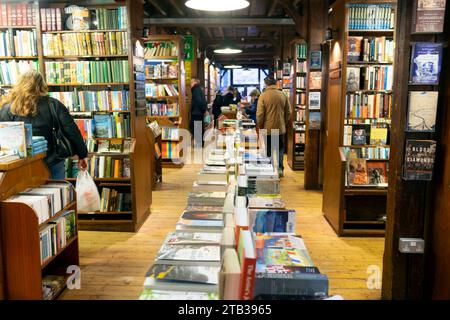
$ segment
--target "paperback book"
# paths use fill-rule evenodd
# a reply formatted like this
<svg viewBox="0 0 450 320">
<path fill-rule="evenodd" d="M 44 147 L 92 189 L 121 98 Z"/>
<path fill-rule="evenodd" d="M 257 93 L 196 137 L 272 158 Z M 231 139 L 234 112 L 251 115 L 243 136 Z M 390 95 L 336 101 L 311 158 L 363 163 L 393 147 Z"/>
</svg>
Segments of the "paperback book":
<svg viewBox="0 0 450 320">
<path fill-rule="evenodd" d="M 439 93 L 436 91 L 409 91 L 409 105 L 407 123 L 407 131 L 428 132 L 433 132 L 435 131 L 438 100 Z"/>
<path fill-rule="evenodd" d="M 410 79 L 410 85 L 435 85 L 439 84 L 439 79 L 441 70 L 443 46 L 443 43 L 413 43 L 412 49 Z"/>
<path fill-rule="evenodd" d="M 174 245 L 164 244 L 161 248 L 157 255 L 155 263 L 158 264 L 166 264 L 189 265 L 218 265 L 221 257 L 220 252 L 220 247 L 213 245 Z"/>
<path fill-rule="evenodd" d="M 435 159 L 436 147 L 436 141 L 428 140 L 407 140 L 406 143 L 405 159 L 404 168 L 404 176 L 405 180 L 431 180 L 433 176 L 433 171 Z"/>
</svg>

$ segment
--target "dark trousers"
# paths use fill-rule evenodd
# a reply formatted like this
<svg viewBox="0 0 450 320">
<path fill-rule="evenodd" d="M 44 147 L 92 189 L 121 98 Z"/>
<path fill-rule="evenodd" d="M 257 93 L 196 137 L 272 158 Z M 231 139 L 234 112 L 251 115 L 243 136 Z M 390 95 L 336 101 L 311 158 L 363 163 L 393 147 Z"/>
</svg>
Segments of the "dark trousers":
<svg viewBox="0 0 450 320">
<path fill-rule="evenodd" d="M 282 170 L 284 170 L 283 160 L 284 158 L 285 142 L 285 136 L 284 134 L 282 135 L 267 135 L 266 138 L 267 138 L 266 143 L 266 150 L 267 156 L 271 158 L 272 160 L 273 165 L 274 163 L 274 159 L 276 158 L 278 162 L 278 168 Z M 272 136 L 273 138 L 275 143 L 277 138 L 278 140 L 278 148 L 276 148 L 276 144 L 272 145 Z"/>
<path fill-rule="evenodd" d="M 190 130 L 191 133 L 194 137 L 194 141 L 196 146 L 202 146 L 203 138 L 203 136 L 204 120 L 202 115 L 191 115 Z M 197 124 L 197 126 L 200 126 L 201 130 L 196 136 L 194 132 L 196 122 L 201 124 Z"/>
</svg>

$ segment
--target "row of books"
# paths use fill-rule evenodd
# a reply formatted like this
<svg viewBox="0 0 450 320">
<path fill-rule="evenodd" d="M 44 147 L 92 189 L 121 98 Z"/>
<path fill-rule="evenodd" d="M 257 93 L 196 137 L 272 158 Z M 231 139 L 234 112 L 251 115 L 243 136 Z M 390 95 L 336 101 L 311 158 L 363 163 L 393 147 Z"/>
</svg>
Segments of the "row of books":
<svg viewBox="0 0 450 320">
<path fill-rule="evenodd" d="M 32 3 L 0 3 L 0 26 L 32 26 L 36 25 L 36 6 Z"/>
<path fill-rule="evenodd" d="M 45 153 L 47 152 L 48 148 L 48 143 L 44 136 L 33 136 L 32 139 L 31 152 L 31 156 L 34 156 L 38 154 Z"/>
<path fill-rule="evenodd" d="M 307 45 L 305 44 L 300 44 L 298 45 L 297 46 L 297 59 L 306 59 L 307 57 Z"/>
<path fill-rule="evenodd" d="M 107 83 L 125 83 L 129 82 L 128 64 L 128 60 L 114 60 L 110 61 L 45 61 L 46 79 L 47 83 L 52 84 L 74 84 Z"/>
<path fill-rule="evenodd" d="M 96 138 L 127 138 L 131 136 L 131 132 L 130 119 L 129 115 L 123 114 L 113 114 L 111 115 L 95 114 L 92 119 L 75 119 L 75 121 L 82 134 L 83 138 L 86 140 Z"/>
<path fill-rule="evenodd" d="M 0 32 L 0 57 L 37 57 L 36 38 L 36 30 L 34 29 L 30 31 L 24 30 L 8 30 Z"/>
<path fill-rule="evenodd" d="M 360 146 L 371 145 L 386 145 L 388 141 L 389 125 L 386 123 L 373 123 L 369 124 L 344 125 L 344 137 L 343 146 L 355 146 L 362 145 Z"/>
<path fill-rule="evenodd" d="M 178 56 L 179 51 L 178 50 L 178 46 L 173 42 L 148 42 L 146 43 L 145 54 L 145 58 L 148 59 L 160 57 L 174 57 Z"/>
<path fill-rule="evenodd" d="M 97 27 L 99 30 L 110 29 L 128 29 L 128 19 L 126 6 L 121 6 L 116 9 L 107 9 L 99 8 L 94 10 L 95 15 L 97 23 Z"/>
<path fill-rule="evenodd" d="M 177 97 L 179 94 L 178 90 L 178 86 L 173 84 L 154 84 L 146 83 L 145 86 L 145 91 L 146 97 L 163 97 L 170 96 Z"/>
<path fill-rule="evenodd" d="M 180 111 L 179 104 L 177 103 L 173 103 L 169 104 L 165 103 L 148 103 L 147 106 L 149 113 L 150 116 L 178 116 L 180 115 Z"/>
<path fill-rule="evenodd" d="M 50 96 L 59 100 L 72 112 L 82 112 L 105 111 L 125 111 L 129 110 L 129 93 L 127 90 L 113 91 L 108 91 L 104 90 L 98 91 L 78 91 L 75 87 L 73 91 L 55 92 L 49 92 Z"/>
<path fill-rule="evenodd" d="M 51 182 L 35 188 L 30 188 L 12 196 L 4 201 L 6 202 L 21 203 L 26 204 L 35 210 L 40 225 L 57 214 L 67 206 L 74 200 L 74 193 L 73 186 L 67 183 L 61 182 Z"/>
<path fill-rule="evenodd" d="M 305 89 L 306 87 L 307 80 L 306 76 L 303 76 L 297 75 L 296 80 L 296 88 L 299 89 Z"/>
<path fill-rule="evenodd" d="M 130 173 L 130 158 L 116 158 L 112 156 L 96 156 L 91 157 L 88 162 L 88 171 L 93 178 L 130 178 L 131 174 Z M 68 159 L 67 162 L 66 178 L 76 178 L 78 172 L 75 160 Z"/>
<path fill-rule="evenodd" d="M 32 69 L 38 70 L 38 61 L 30 61 L 20 60 L 21 61 L 12 60 L 10 61 L 0 61 L 0 85 L 11 85 L 16 84 L 20 76 L 20 75 Z"/>
<path fill-rule="evenodd" d="M 41 264 L 45 263 L 49 259 L 57 254 L 61 249 L 65 247 L 70 240 L 75 236 L 77 232 L 76 227 L 76 219 L 74 209 L 69 211 L 65 212 L 62 216 L 48 224 L 40 230 L 39 234 L 40 242 Z"/>
<path fill-rule="evenodd" d="M 131 140 L 118 138 L 111 139 L 107 139 L 103 140 L 99 139 L 98 140 L 90 139 L 86 141 L 88 152 L 93 153 L 100 153 L 129 154 L 131 147 Z"/>
<path fill-rule="evenodd" d="M 306 133 L 304 132 L 296 132 L 295 135 L 295 144 L 305 144 L 306 142 Z"/>
<path fill-rule="evenodd" d="M 305 122 L 306 120 L 306 110 L 302 109 L 297 109 L 295 112 L 295 121 L 300 122 Z"/>
<path fill-rule="evenodd" d="M 349 15 L 348 28 L 350 30 L 388 30 L 393 29 L 394 25 L 394 13 L 393 8 L 391 4 L 379 4 L 375 5 L 371 4 L 348 4 Z"/>
<path fill-rule="evenodd" d="M 45 33 L 42 35 L 43 51 L 44 56 L 72 56 L 121 55 L 128 54 L 128 37 L 126 32 L 119 31 L 117 32 L 107 32 L 65 33 L 61 34 Z"/>
<path fill-rule="evenodd" d="M 41 29 L 43 32 L 48 31 L 58 31 L 63 30 L 63 24 L 62 17 L 63 13 L 61 8 L 40 8 L 40 17 Z"/>
<path fill-rule="evenodd" d="M 346 95 L 346 107 L 345 112 L 346 118 L 391 118 L 392 100 L 392 94 L 380 94 L 382 93 L 374 94 L 368 94 L 359 92 L 361 93 L 351 93 Z"/>
<path fill-rule="evenodd" d="M 164 159 L 171 159 L 180 158 L 180 154 L 181 150 L 180 149 L 180 145 L 178 142 L 168 141 L 162 141 L 161 147 L 162 149 L 161 151 L 163 160 Z"/>
<path fill-rule="evenodd" d="M 180 136 L 179 134 L 180 130 L 179 128 L 167 127 L 162 127 L 162 131 L 161 136 L 163 140 L 179 141 L 180 140 Z"/>
<path fill-rule="evenodd" d="M 178 66 L 173 64 L 148 64 L 147 62 L 146 67 L 146 78 L 148 79 L 171 78 L 177 78 L 178 76 Z"/>
<path fill-rule="evenodd" d="M 307 62 L 308 61 L 298 60 L 297 59 L 296 66 L 297 73 L 306 73 L 308 71 Z"/>
<path fill-rule="evenodd" d="M 346 79 L 347 91 L 351 92 L 355 91 L 364 90 L 385 90 L 387 91 L 392 90 L 393 80 L 393 66 L 370 66 L 366 67 L 347 67 L 347 77 Z"/>
<path fill-rule="evenodd" d="M 296 97 L 296 105 L 302 105 L 302 106 L 306 105 L 306 93 L 304 92 L 297 92 Z"/>
<path fill-rule="evenodd" d="M 121 193 L 114 189 L 103 187 L 102 189 L 100 203 L 100 212 L 128 212 L 132 210 L 131 193 Z"/>
<path fill-rule="evenodd" d="M 394 40 L 384 37 L 373 37 L 369 38 L 361 37 L 356 37 L 352 36 L 347 38 L 348 45 L 348 49 L 347 53 L 348 61 L 353 62 L 358 62 L 362 61 L 367 62 L 383 62 L 392 63 L 394 58 Z"/>
<path fill-rule="evenodd" d="M 357 148 L 345 147 L 344 150 L 345 154 L 347 158 L 359 158 L 375 160 L 388 160 L 390 155 L 390 148 L 388 147 L 379 147 Z"/>
</svg>

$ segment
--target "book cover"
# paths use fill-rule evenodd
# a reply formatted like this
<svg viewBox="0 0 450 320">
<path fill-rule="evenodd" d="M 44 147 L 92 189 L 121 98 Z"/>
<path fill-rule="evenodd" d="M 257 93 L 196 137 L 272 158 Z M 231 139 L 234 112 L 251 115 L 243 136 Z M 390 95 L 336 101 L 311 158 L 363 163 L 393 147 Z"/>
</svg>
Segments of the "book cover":
<svg viewBox="0 0 450 320">
<path fill-rule="evenodd" d="M 353 62 L 361 61 L 361 57 L 362 47 L 361 45 L 363 40 L 363 37 L 353 37 L 349 36 L 347 40 L 348 51 L 347 52 L 347 60 Z"/>
<path fill-rule="evenodd" d="M 275 210 L 249 210 L 249 229 L 257 234 L 262 233 L 293 233 L 295 230 L 295 210 Z"/>
<path fill-rule="evenodd" d="M 411 85 L 435 85 L 439 84 L 439 79 L 441 70 L 442 58 L 442 53 L 443 47 L 442 43 L 414 43 L 412 47 L 411 61 L 410 82 Z"/>
<path fill-rule="evenodd" d="M 180 232 L 181 231 L 176 231 L 168 234 L 165 239 L 164 243 L 171 245 L 182 245 L 187 244 L 185 245 L 192 244 L 197 245 L 206 244 L 215 245 L 219 245 L 221 241 L 222 235 L 221 233 L 207 232 L 190 232 L 186 231 Z"/>
<path fill-rule="evenodd" d="M 95 136 L 98 138 L 111 138 L 112 136 L 112 129 L 111 120 L 110 116 L 106 115 L 94 115 L 94 120 Z"/>
<path fill-rule="evenodd" d="M 198 212 L 192 211 L 184 211 L 181 217 L 182 219 L 191 220 L 203 220 L 222 221 L 223 219 L 223 214 L 221 213 L 211 213 L 199 211 Z"/>
<path fill-rule="evenodd" d="M 322 87 L 322 72 L 320 71 L 311 71 L 309 75 L 309 89 L 312 90 L 320 90 Z"/>
<path fill-rule="evenodd" d="M 310 69 L 313 70 L 320 70 L 322 67 L 322 52 L 320 51 L 311 51 L 310 56 Z"/>
<path fill-rule="evenodd" d="M 176 290 L 162 290 L 144 289 L 143 293 L 140 295 L 139 300 L 184 300 L 188 301 L 193 300 L 218 300 L 218 296 L 216 293 L 200 292 L 174 291 Z"/>
<path fill-rule="evenodd" d="M 438 103 L 438 99 L 439 93 L 436 91 L 409 91 L 409 105 L 407 121 L 407 131 L 428 132 L 434 132 L 436 123 L 436 116 Z"/>
<path fill-rule="evenodd" d="M 0 122 L 0 155 L 18 155 L 21 159 L 27 156 L 26 134 L 25 127 L 23 122 Z"/>
<path fill-rule="evenodd" d="M 104 153 L 109 151 L 110 143 L 110 141 L 108 140 L 99 140 L 98 143 L 98 152 L 100 153 Z"/>
<path fill-rule="evenodd" d="M 352 128 L 352 145 L 366 145 L 368 144 L 371 130 L 371 126 L 367 124 L 362 124 L 360 125 L 353 125 Z"/>
<path fill-rule="evenodd" d="M 283 209 L 285 208 L 285 204 L 280 195 L 278 194 L 265 195 L 259 194 L 257 195 L 250 195 L 248 198 L 248 208 L 253 209 Z"/>
<path fill-rule="evenodd" d="M 387 125 L 383 124 L 379 124 L 377 125 L 372 125 L 370 129 L 370 144 L 373 145 L 385 145 L 387 144 L 388 136 L 388 129 Z"/>
<path fill-rule="evenodd" d="M 444 0 L 415 0 L 415 11 L 413 16 L 412 33 L 439 33 L 443 32 L 444 24 L 446 1 Z"/>
<path fill-rule="evenodd" d="M 110 141 L 109 152 L 114 153 L 121 153 L 122 151 L 122 144 L 123 140 L 121 139 L 113 139 Z"/>
<path fill-rule="evenodd" d="M 199 266 L 167 265 L 161 265 L 155 264 L 146 272 L 146 277 L 152 278 L 158 281 L 171 282 L 186 282 L 217 285 L 219 281 L 219 275 L 220 267 L 212 266 Z"/>
<path fill-rule="evenodd" d="M 320 110 L 321 106 L 321 92 L 309 92 L 309 109 L 312 110 Z"/>
<path fill-rule="evenodd" d="M 240 230 L 240 233 L 238 245 L 238 252 L 239 262 L 241 266 L 241 280 L 239 292 L 239 299 L 244 300 L 251 300 L 253 297 L 253 292 L 255 276 L 256 266 L 256 255 L 254 243 L 252 237 L 251 231 L 247 230 Z"/>
<path fill-rule="evenodd" d="M 347 91 L 356 91 L 360 90 L 360 68 L 352 67 L 348 67 L 347 70 L 346 77 L 346 81 Z"/>
<path fill-rule="evenodd" d="M 320 130 L 321 128 L 321 113 L 319 112 L 310 112 L 309 115 L 309 129 L 312 130 Z"/>
<path fill-rule="evenodd" d="M 366 163 L 367 167 L 369 184 L 374 185 L 383 186 L 387 186 L 388 181 L 387 162 L 381 161 L 367 161 Z"/>
<path fill-rule="evenodd" d="M 367 185 L 368 183 L 368 179 L 367 166 L 366 159 L 357 158 L 347 159 L 347 163 L 348 183 L 350 185 Z"/>
<path fill-rule="evenodd" d="M 212 245 L 174 245 L 164 244 L 161 248 L 157 255 L 157 263 L 161 263 L 160 259 L 161 260 L 170 261 L 174 262 L 177 261 L 182 261 L 184 264 L 189 262 L 197 264 L 203 262 L 220 262 L 220 247 Z"/>
<path fill-rule="evenodd" d="M 428 140 L 406 140 L 406 146 L 404 168 L 404 178 L 407 180 L 431 180 L 433 175 L 433 171 L 435 159 L 436 147 L 436 141 Z"/>
</svg>

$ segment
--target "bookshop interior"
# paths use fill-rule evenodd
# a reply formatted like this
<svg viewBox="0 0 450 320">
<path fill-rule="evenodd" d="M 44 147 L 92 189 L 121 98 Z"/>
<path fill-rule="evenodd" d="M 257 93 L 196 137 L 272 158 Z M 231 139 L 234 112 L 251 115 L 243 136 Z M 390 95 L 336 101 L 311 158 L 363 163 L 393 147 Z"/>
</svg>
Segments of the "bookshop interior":
<svg viewBox="0 0 450 320">
<path fill-rule="evenodd" d="M 450 53 L 448 47 L 450 31 L 450 0 L 120 0 L 44 1 L 0 1 L 0 300 L 450 300 Z"/>
</svg>

